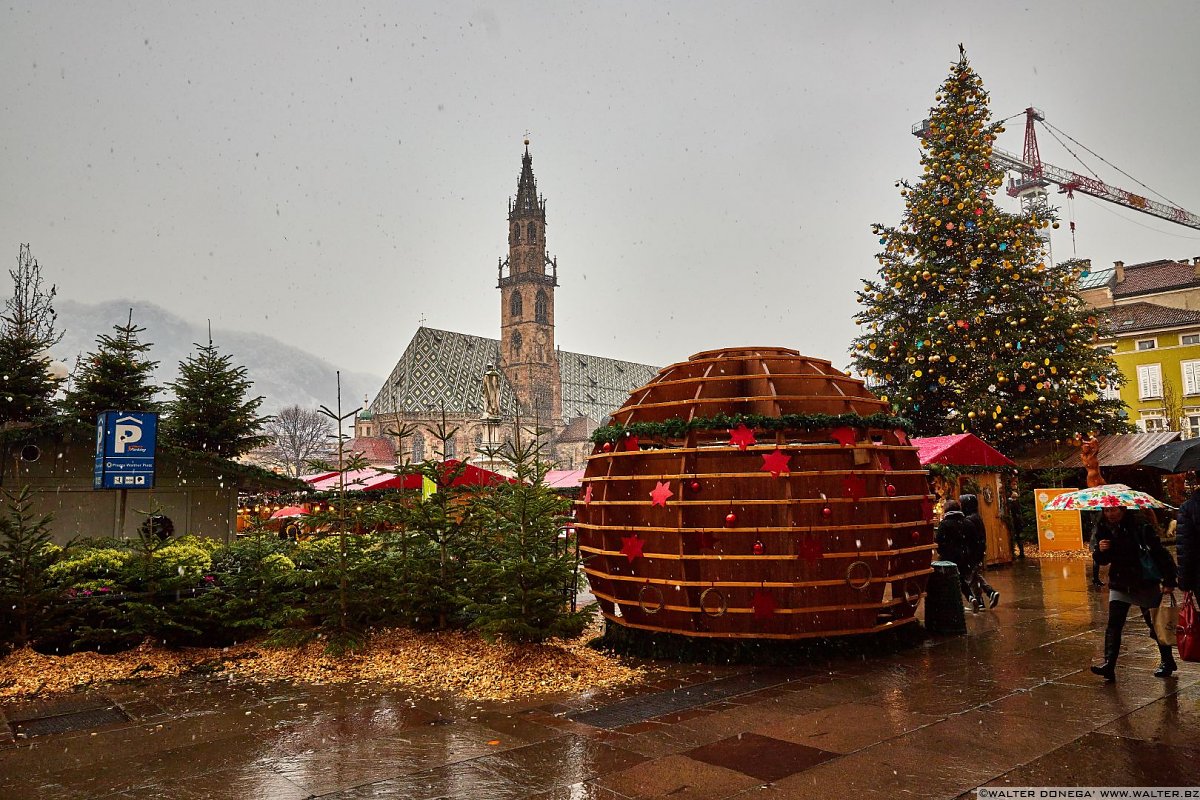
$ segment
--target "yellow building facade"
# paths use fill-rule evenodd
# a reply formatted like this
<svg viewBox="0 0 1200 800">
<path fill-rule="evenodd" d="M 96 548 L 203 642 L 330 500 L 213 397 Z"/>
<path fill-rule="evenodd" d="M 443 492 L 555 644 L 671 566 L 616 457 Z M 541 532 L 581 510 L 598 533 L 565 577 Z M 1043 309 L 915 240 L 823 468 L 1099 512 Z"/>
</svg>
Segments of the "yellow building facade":
<svg viewBox="0 0 1200 800">
<path fill-rule="evenodd" d="M 1110 353 L 1126 379 L 1120 390 L 1110 390 L 1110 396 L 1119 396 L 1127 407 L 1130 421 L 1143 431 L 1180 430 L 1185 438 L 1200 436 L 1200 309 L 1200 277 L 1200 258 L 1180 261 L 1163 260 L 1126 266 L 1123 262 L 1115 262 L 1113 267 L 1094 274 L 1087 270 L 1080 276 L 1080 296 L 1100 314 L 1102 334 L 1096 346 Z"/>
</svg>

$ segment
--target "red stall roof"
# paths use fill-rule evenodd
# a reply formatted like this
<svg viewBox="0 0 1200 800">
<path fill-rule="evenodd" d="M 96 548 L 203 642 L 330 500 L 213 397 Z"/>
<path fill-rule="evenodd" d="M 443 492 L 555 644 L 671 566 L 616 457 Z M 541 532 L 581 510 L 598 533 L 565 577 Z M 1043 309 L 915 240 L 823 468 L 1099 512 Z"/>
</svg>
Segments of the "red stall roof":
<svg viewBox="0 0 1200 800">
<path fill-rule="evenodd" d="M 373 468 L 347 472 L 344 479 L 346 489 L 350 491 L 359 491 L 393 489 L 420 489 L 422 484 L 422 476 L 418 474 L 398 475 Z M 491 485 L 514 480 L 492 471 L 467 464 L 462 468 L 462 472 L 451 484 L 455 486 L 468 486 Z M 328 491 L 336 489 L 339 482 L 337 472 L 323 478 L 319 475 L 309 481 L 313 489 L 321 491 Z M 448 472 L 457 468 L 460 462 L 452 459 L 445 462 L 444 469 Z"/>
<path fill-rule="evenodd" d="M 910 443 L 918 448 L 918 456 L 922 464 L 941 464 L 967 466 L 1017 466 L 1014 462 L 973 434 L 963 434 L 933 437 L 911 438 Z"/>
</svg>

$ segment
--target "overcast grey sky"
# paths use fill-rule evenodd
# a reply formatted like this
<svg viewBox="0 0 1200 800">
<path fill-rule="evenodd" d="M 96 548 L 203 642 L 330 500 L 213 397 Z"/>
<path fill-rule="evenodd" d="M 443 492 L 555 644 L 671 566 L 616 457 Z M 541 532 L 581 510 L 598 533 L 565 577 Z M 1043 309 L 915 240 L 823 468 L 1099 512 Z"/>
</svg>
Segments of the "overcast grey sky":
<svg viewBox="0 0 1200 800">
<path fill-rule="evenodd" d="M 190 319 L 278 336 L 348 369 L 387 373 L 419 323 L 491 337 L 498 334 L 497 257 L 506 253 L 506 201 L 514 193 L 527 129 L 539 188 L 548 201 L 549 250 L 560 259 L 556 339 L 564 349 L 660 365 L 727 344 L 785 345 L 845 366 L 859 279 L 875 273 L 873 221 L 897 222 L 903 207 L 893 182 L 918 173 L 918 150 L 909 127 L 924 115 L 962 42 L 990 92 L 997 119 L 1036 103 L 1053 124 L 1185 208 L 1200 213 L 1200 163 L 1197 159 L 1200 4 L 1139 2 L 919 3 L 588 3 L 378 2 L 305 4 L 257 2 L 15 2 L 0 11 L 0 264 L 27 241 L 63 297 L 84 301 L 126 297 L 151 301 Z M 1200 255 L 1200 232 L 1077 197 L 1078 254 L 1102 263 Z M 1041 140 L 1045 161 L 1078 169 L 1057 143 Z M 1023 127 L 1015 121 L 999 144 L 1019 153 Z M 1056 258 L 1072 255 L 1065 223 L 1053 240 Z M 1137 188 L 1109 169 L 1109 182 Z"/>
</svg>

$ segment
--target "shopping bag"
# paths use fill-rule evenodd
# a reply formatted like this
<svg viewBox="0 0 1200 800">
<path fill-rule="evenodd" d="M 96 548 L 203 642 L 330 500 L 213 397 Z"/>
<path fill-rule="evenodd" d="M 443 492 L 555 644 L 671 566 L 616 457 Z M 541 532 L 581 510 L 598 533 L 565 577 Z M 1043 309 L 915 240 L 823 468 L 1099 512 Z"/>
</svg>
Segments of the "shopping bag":
<svg viewBox="0 0 1200 800">
<path fill-rule="evenodd" d="M 1179 614 L 1176 636 L 1177 647 L 1180 658 L 1185 661 L 1200 662 L 1200 610 L 1197 606 L 1196 596 L 1191 592 L 1185 592 Z"/>
<path fill-rule="evenodd" d="M 1160 605 L 1152 610 L 1152 618 L 1155 636 L 1157 642 L 1169 645 L 1176 635 L 1179 617 L 1179 610 L 1176 604 L 1175 594 L 1171 593 L 1163 595 Z"/>
</svg>

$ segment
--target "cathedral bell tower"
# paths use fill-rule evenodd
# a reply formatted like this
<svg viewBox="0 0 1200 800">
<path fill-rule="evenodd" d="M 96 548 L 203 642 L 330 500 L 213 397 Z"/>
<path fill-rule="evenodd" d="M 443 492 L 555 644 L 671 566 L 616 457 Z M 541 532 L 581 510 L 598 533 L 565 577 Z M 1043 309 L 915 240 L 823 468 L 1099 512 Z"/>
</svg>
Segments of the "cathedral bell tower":
<svg viewBox="0 0 1200 800">
<path fill-rule="evenodd" d="M 509 255 L 499 263 L 498 286 L 501 296 L 501 322 L 500 367 L 515 391 L 523 416 L 536 418 L 547 426 L 561 421 L 561 380 L 554 336 L 554 291 L 558 284 L 556 259 L 551 259 L 546 252 L 546 202 L 537 193 L 527 139 L 525 151 L 515 200 L 509 200 Z"/>
</svg>

